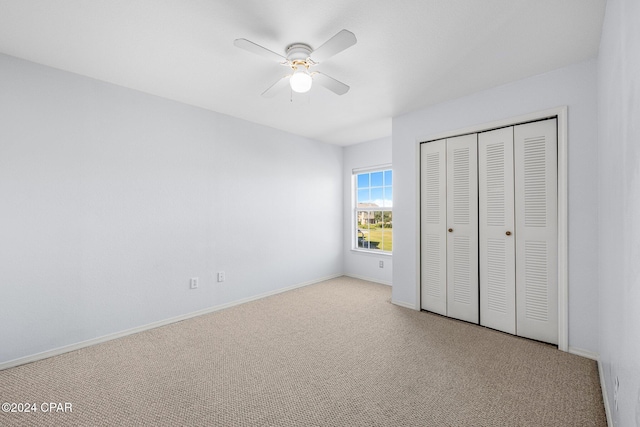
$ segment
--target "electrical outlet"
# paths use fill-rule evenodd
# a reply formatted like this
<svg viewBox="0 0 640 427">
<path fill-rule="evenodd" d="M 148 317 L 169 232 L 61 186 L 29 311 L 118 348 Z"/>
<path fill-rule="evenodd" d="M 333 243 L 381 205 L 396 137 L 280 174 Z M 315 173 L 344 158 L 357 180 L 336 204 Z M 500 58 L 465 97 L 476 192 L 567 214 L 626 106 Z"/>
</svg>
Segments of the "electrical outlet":
<svg viewBox="0 0 640 427">
<path fill-rule="evenodd" d="M 190 287 L 191 289 L 195 289 L 198 288 L 199 284 L 199 279 L 196 277 L 190 279 Z"/>
<path fill-rule="evenodd" d="M 379 263 L 379 268 L 384 268 L 384 261 L 380 260 Z"/>
<path fill-rule="evenodd" d="M 224 282 L 225 280 L 225 272 L 223 271 L 221 271 L 217 273 L 217 281 L 220 282 Z"/>
</svg>

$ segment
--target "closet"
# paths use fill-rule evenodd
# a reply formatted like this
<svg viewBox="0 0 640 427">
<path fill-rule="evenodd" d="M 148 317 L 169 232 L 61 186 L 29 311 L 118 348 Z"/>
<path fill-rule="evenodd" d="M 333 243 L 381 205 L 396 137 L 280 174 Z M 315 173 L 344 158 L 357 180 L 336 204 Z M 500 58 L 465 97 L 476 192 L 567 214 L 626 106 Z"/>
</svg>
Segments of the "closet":
<svg viewBox="0 0 640 427">
<path fill-rule="evenodd" d="M 558 344 L 557 273 L 558 269 L 557 232 L 557 120 L 553 118 L 488 131 L 421 143 L 421 309 L 521 336 Z"/>
</svg>

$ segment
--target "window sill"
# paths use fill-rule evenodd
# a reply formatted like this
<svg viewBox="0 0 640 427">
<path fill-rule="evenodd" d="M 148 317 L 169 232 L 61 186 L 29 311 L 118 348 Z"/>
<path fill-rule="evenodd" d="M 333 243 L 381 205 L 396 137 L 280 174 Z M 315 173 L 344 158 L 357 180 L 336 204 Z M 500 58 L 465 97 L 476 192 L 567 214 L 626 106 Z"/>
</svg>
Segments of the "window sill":
<svg viewBox="0 0 640 427">
<path fill-rule="evenodd" d="M 381 256 L 392 257 L 393 253 L 391 252 L 385 252 L 378 250 L 372 250 L 360 249 L 352 248 L 349 250 L 353 253 L 357 253 L 365 255 L 374 256 Z"/>
</svg>

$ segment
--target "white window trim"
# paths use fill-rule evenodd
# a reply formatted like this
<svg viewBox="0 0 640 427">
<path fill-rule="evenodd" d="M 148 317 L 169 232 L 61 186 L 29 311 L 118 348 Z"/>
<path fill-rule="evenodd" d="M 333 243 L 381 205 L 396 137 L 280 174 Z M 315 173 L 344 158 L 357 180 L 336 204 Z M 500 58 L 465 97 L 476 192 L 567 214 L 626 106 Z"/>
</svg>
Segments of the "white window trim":
<svg viewBox="0 0 640 427">
<path fill-rule="evenodd" d="M 381 172 L 387 170 L 391 170 L 393 175 L 392 164 L 384 164 L 352 169 L 352 180 L 351 203 L 351 214 L 352 218 L 351 223 L 351 251 L 359 253 L 367 254 L 391 256 L 394 251 L 388 251 L 362 248 L 358 247 L 357 238 L 357 231 L 358 227 L 357 220 L 357 211 L 367 211 L 371 212 L 376 211 L 380 211 L 393 212 L 393 207 L 358 208 L 357 207 L 357 187 L 356 178 L 358 174 L 377 172 Z"/>
</svg>

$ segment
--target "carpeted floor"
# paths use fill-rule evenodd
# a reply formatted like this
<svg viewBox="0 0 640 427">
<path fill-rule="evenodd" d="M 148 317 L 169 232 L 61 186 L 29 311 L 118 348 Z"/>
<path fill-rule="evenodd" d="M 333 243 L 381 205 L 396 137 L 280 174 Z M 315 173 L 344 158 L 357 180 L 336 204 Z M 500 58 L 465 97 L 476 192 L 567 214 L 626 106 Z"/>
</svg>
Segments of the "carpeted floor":
<svg viewBox="0 0 640 427">
<path fill-rule="evenodd" d="M 462 322 L 390 304 L 391 287 L 342 277 L 220 311 L 0 372 L 0 402 L 36 403 L 37 413 L 0 413 L 1 426 L 440 426 L 607 426 L 595 361 L 561 352 L 553 347 Z M 70 403 L 72 412 L 62 412 L 65 406 L 51 408 L 48 403 Z"/>
</svg>

